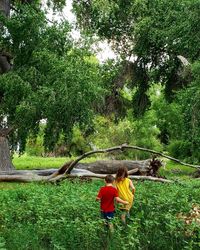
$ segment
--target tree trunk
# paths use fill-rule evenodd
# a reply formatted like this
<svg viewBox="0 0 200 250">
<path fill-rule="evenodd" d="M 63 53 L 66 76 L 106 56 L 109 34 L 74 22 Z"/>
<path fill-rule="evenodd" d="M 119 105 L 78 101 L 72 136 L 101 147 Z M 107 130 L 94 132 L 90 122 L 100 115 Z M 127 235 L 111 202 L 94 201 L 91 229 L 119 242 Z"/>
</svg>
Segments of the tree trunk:
<svg viewBox="0 0 200 250">
<path fill-rule="evenodd" d="M 10 62 L 10 58 L 6 56 L 4 52 L 0 52 L 0 74 L 6 73 L 11 70 L 12 66 Z"/>
<path fill-rule="evenodd" d="M 8 72 L 12 67 L 10 61 L 11 57 L 7 55 L 7 53 L 2 49 L 4 48 L 0 48 L 0 74 L 2 74 Z M 3 14 L 3 16 L 8 17 L 9 17 L 10 13 L 10 0 L 0 0 L 0 14 Z M 0 22 L 0 30 L 2 29 L 2 25 Z"/>
<path fill-rule="evenodd" d="M 10 14 L 10 0 L 0 0 L 0 13 L 1 13 L 5 16 L 9 16 Z"/>
<path fill-rule="evenodd" d="M 135 174 L 144 175 L 148 175 L 149 172 L 151 168 L 151 159 L 147 159 L 147 160 L 140 161 L 120 160 L 101 160 L 90 163 L 79 163 L 75 168 L 81 169 L 85 169 L 90 171 L 94 173 L 101 174 L 115 174 L 119 168 L 119 167 L 123 166 L 127 167 L 128 170 L 131 170 L 136 169 L 137 170 Z"/>
<path fill-rule="evenodd" d="M 7 138 L 3 136 L 0 136 L 0 171 L 11 171 L 15 168 L 14 167 L 11 160 L 9 146 Z"/>
<path fill-rule="evenodd" d="M 67 178 L 72 179 L 77 179 L 77 178 L 83 181 L 88 181 L 92 179 L 101 179 L 105 178 L 106 174 L 97 174 L 87 170 L 83 169 L 74 168 L 71 172 L 71 174 L 66 176 L 65 175 L 59 176 L 57 176 L 53 179 L 49 179 L 49 176 L 54 173 L 57 172 L 57 169 L 32 170 L 13 170 L 12 172 L 4 171 L 0 172 L 0 182 L 50 182 L 54 182 L 61 181 Z M 173 183 L 173 181 L 161 178 L 154 177 L 150 176 L 139 176 L 131 175 L 131 172 L 135 170 L 137 171 L 137 169 L 133 169 L 129 171 L 129 178 L 133 180 L 144 180 L 160 182 L 165 183 Z"/>
</svg>

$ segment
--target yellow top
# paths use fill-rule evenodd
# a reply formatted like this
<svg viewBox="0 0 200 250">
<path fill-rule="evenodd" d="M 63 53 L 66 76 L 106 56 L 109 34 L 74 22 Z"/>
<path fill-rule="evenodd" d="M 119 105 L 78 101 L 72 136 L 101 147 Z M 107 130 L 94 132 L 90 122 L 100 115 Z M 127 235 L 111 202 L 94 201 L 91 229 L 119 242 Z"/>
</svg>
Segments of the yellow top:
<svg viewBox="0 0 200 250">
<path fill-rule="evenodd" d="M 129 202 L 129 204 L 127 205 L 119 204 L 122 205 L 121 209 L 128 210 L 132 207 L 134 196 L 130 189 L 130 179 L 128 178 L 123 178 L 123 179 L 119 181 L 115 181 L 114 184 L 116 187 L 118 191 L 119 197 L 124 200 Z"/>
</svg>

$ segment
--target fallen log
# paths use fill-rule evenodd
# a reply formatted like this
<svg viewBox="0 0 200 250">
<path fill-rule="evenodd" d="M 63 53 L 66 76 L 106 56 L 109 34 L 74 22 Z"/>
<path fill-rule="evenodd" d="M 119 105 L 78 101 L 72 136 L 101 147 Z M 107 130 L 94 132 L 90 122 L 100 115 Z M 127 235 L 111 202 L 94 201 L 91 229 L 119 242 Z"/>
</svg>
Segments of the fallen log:
<svg viewBox="0 0 200 250">
<path fill-rule="evenodd" d="M 87 170 L 93 173 L 100 174 L 114 174 L 117 172 L 118 168 L 122 166 L 126 166 L 129 172 L 129 174 L 140 175 L 152 175 L 153 171 L 155 175 L 157 174 L 157 170 L 156 168 L 155 172 L 152 166 L 153 162 L 150 158 L 146 160 L 141 161 L 119 160 L 101 160 L 90 163 L 79 163 L 72 169 L 71 173 L 78 172 L 82 173 L 81 171 L 85 170 L 86 171 Z M 0 175 L 5 175 L 12 176 L 19 175 L 24 176 L 29 175 L 47 176 L 58 175 L 57 173 L 62 174 L 66 171 L 62 170 L 54 169 L 37 169 L 35 170 L 22 170 L 2 171 L 1 170 Z M 71 162 L 70 162 L 65 165 L 69 166 Z"/>
<path fill-rule="evenodd" d="M 91 172 L 92 173 L 81 174 L 83 175 L 77 174 L 65 174 L 61 176 L 58 176 L 53 179 L 50 180 L 50 182 L 54 182 L 61 181 L 67 179 L 78 178 L 82 177 L 96 179 L 104 179 L 106 175 L 107 174 L 95 174 Z M 133 180 L 142 180 L 159 182 L 166 183 L 173 183 L 173 181 L 171 180 L 166 179 L 162 178 L 155 177 L 149 176 L 139 176 L 129 175 L 129 178 Z M 114 175 L 113 175 L 114 177 L 116 176 Z"/>
<path fill-rule="evenodd" d="M 73 177 L 73 172 L 76 168 L 80 169 L 78 171 L 86 169 L 94 174 L 112 174 L 116 173 L 117 169 L 122 165 L 127 167 L 129 171 L 129 174 L 134 174 L 134 179 L 143 179 L 154 180 L 154 178 L 161 179 L 156 177 L 159 169 L 162 165 L 161 161 L 155 158 L 158 155 L 176 162 L 180 164 L 200 170 L 200 166 L 184 163 L 179 160 L 163 154 L 159 152 L 152 150 L 135 146 L 130 146 L 126 144 L 106 149 L 101 149 L 85 153 L 73 161 L 65 163 L 60 169 L 54 171 L 50 170 L 34 170 L 31 177 L 29 170 L 27 176 L 28 181 L 32 179 L 36 181 L 45 179 L 47 181 L 54 180 L 52 181 L 58 180 L 65 179 L 71 172 Z M 152 160 L 149 159 L 145 161 L 97 161 L 93 163 L 79 163 L 81 160 L 93 154 L 100 153 L 109 153 L 115 151 L 123 152 L 125 150 L 138 150 L 148 152 L 154 155 Z M 0 176 L 0 181 L 4 179 L 9 181 L 9 178 L 14 180 L 14 178 L 19 180 L 26 179 L 26 176 L 22 177 L 18 176 L 19 172 L 15 173 L 11 171 L 10 177 Z M 26 173 L 21 172 L 22 175 L 26 175 Z M 12 177 L 12 175 L 16 175 Z"/>
<path fill-rule="evenodd" d="M 87 152 L 77 158 L 76 160 L 72 161 L 70 165 L 65 164 L 59 169 L 65 170 L 66 174 L 69 174 L 72 170 L 78 163 L 80 161 L 85 158 L 94 154 L 101 153 L 109 153 L 115 151 L 123 152 L 125 150 L 137 150 L 141 151 L 148 152 L 154 155 L 153 159 L 157 157 L 155 156 L 160 156 L 171 160 L 183 165 L 197 169 L 200 169 L 200 166 L 196 165 L 194 165 L 182 162 L 181 161 L 177 159 L 166 155 L 162 153 L 158 152 L 154 150 L 149 149 L 136 146 L 126 145 L 128 144 L 121 144 L 123 145 L 112 147 L 113 148 L 100 149 L 92 151 Z M 156 164 L 155 168 L 160 167 Z"/>
<path fill-rule="evenodd" d="M 134 174 L 141 175 L 147 175 L 149 174 L 152 167 L 151 166 L 152 159 L 148 159 L 146 160 L 140 161 L 120 160 L 100 160 L 90 163 L 82 163 L 77 164 L 74 169 L 78 168 L 79 169 L 85 169 L 97 174 L 115 174 L 120 167 L 123 166 L 127 167 L 128 170 L 133 170 Z"/>
<path fill-rule="evenodd" d="M 131 173 L 135 175 L 158 176 L 158 171 L 161 166 L 162 166 L 162 162 L 158 159 L 155 158 L 157 157 L 153 157 L 153 159 L 141 160 L 142 161 L 121 160 L 100 160 L 90 163 L 81 163 L 77 160 L 70 162 L 65 163 L 58 171 L 53 173 L 49 178 L 49 179 L 54 178 L 59 175 L 66 173 L 66 174 L 70 174 L 72 170 L 76 168 L 81 169 L 85 169 L 98 174 L 112 174 L 116 173 L 119 168 L 119 167 L 123 166 L 127 167 L 128 171 L 132 170 L 132 172 Z M 74 162 L 76 162 L 75 166 Z"/>
<path fill-rule="evenodd" d="M 21 175 L 17 174 L 19 175 L 0 175 L 0 182 L 27 182 L 25 183 L 30 182 L 37 182 L 46 181 L 47 179 L 47 177 L 43 177 L 36 175 L 30 174 L 25 175 Z"/>
<path fill-rule="evenodd" d="M 54 173 L 57 172 L 58 169 L 36 169 L 34 170 L 18 170 L 6 171 L 2 171 L 0 172 L 0 176 L 3 175 L 13 176 L 18 175 L 24 176 L 27 175 L 32 175 L 45 176 L 49 176 Z"/>
<path fill-rule="evenodd" d="M 22 182 L 26 183 L 31 182 L 54 182 L 61 181 L 65 179 L 84 178 L 101 179 L 105 178 L 106 174 L 96 174 L 88 170 L 84 169 L 82 169 L 74 168 L 69 175 L 63 174 L 64 175 L 59 175 L 52 179 L 49 179 L 48 173 L 49 175 L 53 174 L 51 173 L 57 171 L 57 169 L 41 170 L 18 170 L 11 172 L 5 172 L 0 174 L 0 182 Z M 172 183 L 172 181 L 166 179 L 149 176 L 140 176 L 130 175 L 132 174 L 136 171 L 138 171 L 138 168 L 128 171 L 129 175 L 129 178 L 135 180 L 144 180 L 160 182 L 167 183 Z"/>
</svg>

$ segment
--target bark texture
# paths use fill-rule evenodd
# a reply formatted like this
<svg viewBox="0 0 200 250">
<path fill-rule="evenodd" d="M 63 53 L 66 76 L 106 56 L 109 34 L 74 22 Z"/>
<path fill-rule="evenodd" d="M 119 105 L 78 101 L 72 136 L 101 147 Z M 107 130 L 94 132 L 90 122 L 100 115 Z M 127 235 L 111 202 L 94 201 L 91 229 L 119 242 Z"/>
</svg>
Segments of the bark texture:
<svg viewBox="0 0 200 250">
<path fill-rule="evenodd" d="M 8 141 L 6 137 L 0 136 L 0 171 L 11 171 L 15 168 L 14 167 L 11 161 L 10 154 L 9 146 Z"/>
<path fill-rule="evenodd" d="M 12 68 L 11 63 L 11 61 L 10 61 L 12 57 L 6 52 L 3 51 L 3 48 L 0 48 L 0 74 L 2 74 L 7 72 Z M 6 17 L 9 17 L 10 13 L 10 0 L 0 0 L 0 14 Z M 2 29 L 2 25 L 0 22 L 0 30 Z"/>
<path fill-rule="evenodd" d="M 61 181 L 67 179 L 79 179 L 82 181 L 89 181 L 92 179 L 101 179 L 105 178 L 106 174 L 96 174 L 84 169 L 74 169 L 72 170 L 70 175 L 66 175 L 58 176 L 52 179 L 49 179 L 49 175 L 54 174 L 52 173 L 57 172 L 57 169 L 50 169 L 48 170 L 22 170 L 14 171 L 10 172 L 4 171 L 0 173 L 0 182 L 54 182 Z M 141 176 L 129 175 L 129 178 L 135 180 L 145 180 L 158 182 L 167 183 L 172 183 L 173 181 L 161 178 L 154 177 L 150 176 Z M 131 170 L 130 169 L 129 174 Z"/>
<path fill-rule="evenodd" d="M 6 73 L 11 70 L 12 67 L 11 62 L 12 57 L 7 55 L 9 54 L 5 52 L 0 52 L 0 74 Z"/>
<path fill-rule="evenodd" d="M 75 168 L 81 169 L 85 169 L 90 171 L 94 173 L 101 174 L 115 174 L 119 168 L 119 167 L 126 166 L 128 170 L 132 170 L 135 169 L 137 170 L 135 174 L 145 175 L 149 175 L 148 174 L 151 168 L 151 159 L 146 159 L 148 160 L 140 161 L 120 160 L 101 160 L 90 163 L 79 163 Z"/>
<path fill-rule="evenodd" d="M 10 0 L 0 0 L 0 13 L 1 13 L 5 16 L 9 16 L 10 14 Z"/>
</svg>

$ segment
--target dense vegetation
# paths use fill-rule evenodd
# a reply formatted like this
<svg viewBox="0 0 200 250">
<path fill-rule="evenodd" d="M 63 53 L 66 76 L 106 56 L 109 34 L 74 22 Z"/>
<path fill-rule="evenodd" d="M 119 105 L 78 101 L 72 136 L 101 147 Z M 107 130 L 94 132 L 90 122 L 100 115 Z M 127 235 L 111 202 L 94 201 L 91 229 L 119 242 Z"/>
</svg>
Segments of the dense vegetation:
<svg viewBox="0 0 200 250">
<path fill-rule="evenodd" d="M 1 16 L 0 57 L 4 56 L 11 67 L 7 70 L 1 65 L 0 90 L 0 129 L 10 128 L 9 141 L 13 150 L 24 151 L 28 139 L 27 151 L 32 155 L 40 155 L 49 154 L 57 156 L 76 155 L 96 147 L 107 147 L 126 142 L 131 144 L 168 152 L 175 157 L 195 163 L 199 163 L 200 157 L 198 148 L 199 140 L 199 65 L 199 0 L 169 1 L 109 1 L 79 1 L 73 0 L 73 11 L 77 19 L 76 27 L 61 17 L 59 22 L 49 20 L 47 13 L 53 10 L 54 15 L 60 13 L 65 5 L 65 1 L 47 1 L 47 5 L 41 6 L 39 1 L 11 1 Z M 108 41 L 118 56 L 115 61 L 109 60 L 100 64 L 96 58 L 97 41 Z M 78 28 L 81 30 L 81 37 L 75 40 L 71 35 L 71 31 Z M 133 158 L 145 158 L 146 155 L 136 154 L 129 155 Z M 9 12 L 11 6 L 12 12 Z"/>
<path fill-rule="evenodd" d="M 199 185 L 198 181 L 188 181 L 183 184 L 169 184 L 171 185 L 143 182 L 135 183 L 137 191 L 134 206 L 131 212 L 132 221 L 129 221 L 128 226 L 124 228 L 119 219 L 119 211 L 117 211 L 115 221 L 115 232 L 108 241 L 105 229 L 99 215 L 99 204 L 95 201 L 95 197 L 99 188 L 104 183 L 102 181 L 84 182 L 79 181 L 69 182 L 68 181 L 58 185 L 11 184 L 1 185 L 0 203 L 1 203 L 0 219 L 1 223 L 0 232 L 0 237 L 1 249 L 75 249 L 165 249 L 199 249 L 200 235 L 200 226 L 194 219 L 189 223 L 185 224 L 185 219 L 181 218 L 180 213 L 189 217 L 192 207 L 197 206 L 200 198 Z"/>
<path fill-rule="evenodd" d="M 8 1 L 0 0 L 0 171 L 13 167 L 7 153 L 13 153 L 14 158 L 13 162 L 17 169 L 26 169 L 59 167 L 65 162 L 87 151 L 99 148 L 106 148 L 125 143 L 156 150 L 198 165 L 200 161 L 199 145 L 200 141 L 200 24 L 200 0 L 134 0 L 130 1 L 118 0 L 71 0 L 76 18 L 76 25 L 71 24 L 61 16 L 58 22 L 51 17 L 58 17 L 68 1 L 62 0 L 35 1 L 31 0 Z M 132 221 L 125 227 L 120 223 L 118 210 L 114 221 L 115 231 L 110 238 L 99 216 L 99 204 L 94 200 L 102 181 L 85 182 L 80 180 L 68 181 L 57 184 L 0 184 L 0 249 L 16 250 L 35 249 L 89 249 L 188 249 L 195 250 L 200 248 L 200 232 L 199 217 L 200 204 L 199 180 L 191 180 L 193 170 L 170 164 L 159 173 L 174 180 L 174 184 L 162 184 L 146 182 L 135 182 L 136 194 L 134 206 L 131 212 Z M 116 60 L 97 61 L 98 42 L 107 41 L 116 53 Z M 146 152 L 128 151 L 121 154 L 117 153 L 104 156 L 113 159 L 144 159 L 150 157 Z M 80 31 L 80 38 L 72 38 L 73 29 Z M 7 162 L 4 169 L 3 161 Z"/>
</svg>

